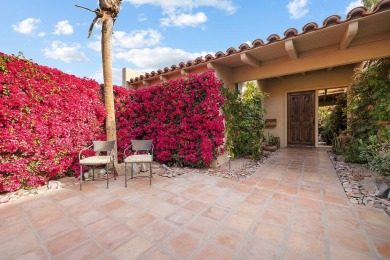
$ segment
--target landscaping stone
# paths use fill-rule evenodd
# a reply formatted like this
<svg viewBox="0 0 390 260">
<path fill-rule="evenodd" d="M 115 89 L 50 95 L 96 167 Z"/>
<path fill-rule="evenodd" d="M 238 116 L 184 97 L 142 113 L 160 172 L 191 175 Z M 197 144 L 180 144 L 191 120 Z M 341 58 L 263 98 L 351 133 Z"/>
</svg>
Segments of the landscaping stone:
<svg viewBox="0 0 390 260">
<path fill-rule="evenodd" d="M 349 163 L 344 162 L 342 157 L 333 154 L 329 154 L 341 183 L 350 202 L 354 204 L 360 204 L 381 209 L 383 209 L 390 217 L 390 204 L 389 181 L 382 176 L 366 168 L 362 165 Z"/>
<path fill-rule="evenodd" d="M 2 195 L 0 195 L 0 204 L 11 202 L 13 202 L 21 198 L 40 194 L 54 190 L 63 188 L 64 185 L 59 181 L 50 180 L 47 184 L 38 188 L 34 188 L 30 190 L 21 189 L 14 192 L 10 192 Z"/>
<path fill-rule="evenodd" d="M 376 192 L 375 195 L 381 198 L 386 198 L 388 196 L 389 192 L 389 186 L 387 184 L 383 182 L 379 188 Z"/>
</svg>

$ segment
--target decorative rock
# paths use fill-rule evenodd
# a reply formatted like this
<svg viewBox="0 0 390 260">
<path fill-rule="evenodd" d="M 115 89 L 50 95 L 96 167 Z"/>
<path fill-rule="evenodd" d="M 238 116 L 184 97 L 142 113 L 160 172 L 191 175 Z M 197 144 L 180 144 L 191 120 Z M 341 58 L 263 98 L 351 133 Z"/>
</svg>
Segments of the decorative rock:
<svg viewBox="0 0 390 260">
<path fill-rule="evenodd" d="M 103 175 L 102 176 L 106 174 L 106 170 L 104 169 L 102 169 L 99 171 L 99 175 Z"/>
<path fill-rule="evenodd" d="M 386 183 L 382 182 L 378 190 L 376 191 L 375 195 L 381 198 L 385 198 L 388 197 L 389 193 L 389 187 Z"/>
<path fill-rule="evenodd" d="M 50 180 L 47 185 L 47 188 L 50 189 L 58 189 L 63 187 L 62 183 L 58 181 Z"/>
</svg>

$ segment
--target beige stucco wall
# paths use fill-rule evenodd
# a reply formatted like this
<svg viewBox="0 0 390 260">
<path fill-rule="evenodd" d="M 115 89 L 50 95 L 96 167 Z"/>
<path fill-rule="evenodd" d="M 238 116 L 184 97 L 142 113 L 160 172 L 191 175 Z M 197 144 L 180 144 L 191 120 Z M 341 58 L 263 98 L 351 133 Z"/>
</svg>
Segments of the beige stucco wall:
<svg viewBox="0 0 390 260">
<path fill-rule="evenodd" d="M 271 133 L 276 136 L 280 137 L 281 145 L 283 147 L 287 145 L 287 93 L 292 92 L 296 92 L 310 90 L 318 90 L 330 88 L 348 86 L 352 81 L 354 66 L 350 65 L 348 66 L 338 67 L 332 70 L 321 70 L 310 72 L 303 74 L 296 74 L 280 78 L 275 78 L 259 81 L 258 83 L 262 90 L 270 94 L 265 101 L 266 113 L 264 117 L 266 119 L 270 119 L 277 118 L 277 126 L 273 128 L 266 128 L 264 133 Z M 316 91 L 316 125 L 318 122 L 317 104 L 318 100 Z M 317 139 L 318 134 L 316 131 L 316 145 L 318 140 Z"/>
</svg>

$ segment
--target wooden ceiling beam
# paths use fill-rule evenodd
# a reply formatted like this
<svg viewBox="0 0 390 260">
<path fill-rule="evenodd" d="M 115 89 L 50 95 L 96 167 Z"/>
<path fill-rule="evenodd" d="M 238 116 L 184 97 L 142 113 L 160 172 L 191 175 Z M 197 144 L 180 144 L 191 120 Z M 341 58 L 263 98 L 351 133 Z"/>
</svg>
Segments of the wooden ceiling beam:
<svg viewBox="0 0 390 260">
<path fill-rule="evenodd" d="M 342 50 L 347 49 L 350 44 L 355 37 L 358 31 L 358 21 L 356 21 L 349 24 L 348 25 L 347 29 L 344 34 L 340 42 L 340 50 Z"/>
<path fill-rule="evenodd" d="M 289 40 L 285 42 L 285 49 L 287 53 L 290 57 L 290 58 L 295 60 L 298 59 L 298 53 L 295 47 L 293 40 Z"/>
<path fill-rule="evenodd" d="M 242 53 L 240 56 L 242 62 L 243 62 L 253 67 L 260 67 L 261 65 L 261 61 L 250 55 L 246 53 Z"/>
</svg>

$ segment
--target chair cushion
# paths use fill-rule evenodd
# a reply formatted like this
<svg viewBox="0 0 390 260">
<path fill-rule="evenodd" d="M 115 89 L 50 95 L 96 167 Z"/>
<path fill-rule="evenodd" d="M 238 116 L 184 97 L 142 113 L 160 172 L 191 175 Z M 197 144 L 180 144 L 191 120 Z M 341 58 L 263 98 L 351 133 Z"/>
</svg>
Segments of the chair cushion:
<svg viewBox="0 0 390 260">
<path fill-rule="evenodd" d="M 132 155 L 125 158 L 124 162 L 127 163 L 133 163 L 152 162 L 153 160 L 153 156 L 151 155 L 145 154 L 141 154 L 143 155 Z"/>
<path fill-rule="evenodd" d="M 80 164 L 83 165 L 100 165 L 107 164 L 111 162 L 111 157 L 109 156 L 92 156 L 90 157 L 85 158 L 81 160 L 80 159 Z"/>
</svg>

